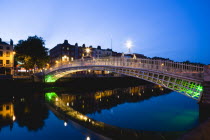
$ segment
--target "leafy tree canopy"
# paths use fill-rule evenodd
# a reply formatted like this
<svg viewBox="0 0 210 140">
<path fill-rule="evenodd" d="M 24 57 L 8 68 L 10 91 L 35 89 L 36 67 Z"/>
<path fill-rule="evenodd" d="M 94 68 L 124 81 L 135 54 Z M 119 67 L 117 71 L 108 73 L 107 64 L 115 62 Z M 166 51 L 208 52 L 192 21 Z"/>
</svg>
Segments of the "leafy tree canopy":
<svg viewBox="0 0 210 140">
<path fill-rule="evenodd" d="M 27 40 L 19 40 L 17 45 L 16 45 L 14 49 L 15 49 L 16 55 L 16 60 L 24 64 L 22 65 L 27 69 L 34 68 L 36 65 L 39 68 L 43 68 L 48 61 L 49 60 L 48 51 L 48 50 L 45 46 L 44 40 L 40 37 L 36 36 L 29 36 Z"/>
</svg>

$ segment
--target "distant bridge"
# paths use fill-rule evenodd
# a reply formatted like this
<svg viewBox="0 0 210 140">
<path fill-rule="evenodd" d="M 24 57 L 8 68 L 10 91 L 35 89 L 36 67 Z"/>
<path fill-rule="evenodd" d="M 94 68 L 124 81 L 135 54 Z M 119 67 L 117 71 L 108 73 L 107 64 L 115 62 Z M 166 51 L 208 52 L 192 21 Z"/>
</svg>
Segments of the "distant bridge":
<svg viewBox="0 0 210 140">
<path fill-rule="evenodd" d="M 137 59 L 121 57 L 109 57 L 105 58 L 95 59 L 84 60 L 82 59 L 64 63 L 59 63 L 44 72 L 45 74 L 45 82 L 54 82 L 60 78 L 70 73 L 87 70 L 98 70 L 112 72 L 121 74 L 142 79 L 162 86 L 178 92 L 183 94 L 187 96 L 200 101 L 202 94 L 204 90 L 204 85 L 203 83 L 205 78 L 204 69 L 206 69 L 202 66 L 187 64 L 169 61 L 158 60 L 146 59 Z M 209 70 L 210 68 L 208 65 L 207 70 Z M 208 95 L 208 101 L 210 99 Z M 207 77 L 210 75 L 210 74 L 205 77 Z"/>
</svg>

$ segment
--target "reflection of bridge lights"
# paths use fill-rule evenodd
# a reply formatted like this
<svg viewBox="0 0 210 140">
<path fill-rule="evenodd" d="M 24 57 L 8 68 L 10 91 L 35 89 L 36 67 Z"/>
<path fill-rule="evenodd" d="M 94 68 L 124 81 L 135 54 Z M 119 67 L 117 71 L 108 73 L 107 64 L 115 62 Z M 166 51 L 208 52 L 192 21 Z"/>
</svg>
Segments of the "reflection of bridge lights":
<svg viewBox="0 0 210 140">
<path fill-rule="evenodd" d="M 90 138 L 91 137 L 87 136 L 86 140 L 90 140 Z"/>
<path fill-rule="evenodd" d="M 83 118 L 86 122 L 88 118 L 85 116 Z"/>
<path fill-rule="evenodd" d="M 64 122 L 64 126 L 67 126 L 67 122 Z"/>
<path fill-rule="evenodd" d="M 119 98 L 119 94 L 117 97 Z"/>
<path fill-rule="evenodd" d="M 71 106 L 74 106 L 74 103 L 72 101 Z"/>
<path fill-rule="evenodd" d="M 67 106 L 69 106 L 69 103 L 67 101 Z"/>
</svg>

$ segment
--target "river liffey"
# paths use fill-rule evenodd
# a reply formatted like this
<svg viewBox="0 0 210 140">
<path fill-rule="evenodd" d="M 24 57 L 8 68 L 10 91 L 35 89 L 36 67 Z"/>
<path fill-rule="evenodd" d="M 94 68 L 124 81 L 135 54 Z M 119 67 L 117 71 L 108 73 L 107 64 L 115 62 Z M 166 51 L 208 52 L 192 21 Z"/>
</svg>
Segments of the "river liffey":
<svg viewBox="0 0 210 140">
<path fill-rule="evenodd" d="M 142 84 L 142 85 L 117 88 L 110 88 L 99 90 L 87 91 L 80 91 L 62 87 L 45 87 L 40 90 L 36 89 L 26 88 L 19 89 L 17 93 L 7 92 L 0 94 L 0 140 L 13 140 L 17 139 L 26 140 L 44 140 L 48 139 L 53 140 L 62 139 L 83 140 L 118 139 L 175 139 L 199 125 L 199 107 L 196 100 L 192 99 L 181 94 L 164 88 L 160 86 L 151 84 Z"/>
</svg>

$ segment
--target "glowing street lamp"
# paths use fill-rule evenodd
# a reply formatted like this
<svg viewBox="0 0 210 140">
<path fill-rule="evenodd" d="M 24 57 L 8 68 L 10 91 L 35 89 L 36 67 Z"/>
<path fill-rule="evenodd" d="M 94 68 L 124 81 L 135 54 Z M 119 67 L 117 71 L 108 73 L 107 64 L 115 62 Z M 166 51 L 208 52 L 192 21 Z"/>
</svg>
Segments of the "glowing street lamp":
<svg viewBox="0 0 210 140">
<path fill-rule="evenodd" d="M 14 117 L 13 115 L 12 120 L 15 121 L 16 119 L 15 115 Z"/>
<path fill-rule="evenodd" d="M 87 54 L 88 57 L 89 55 L 91 51 L 91 50 L 88 46 L 85 50 L 85 51 Z"/>
<path fill-rule="evenodd" d="M 127 40 L 125 44 L 125 45 L 128 49 L 128 53 L 130 53 L 130 50 L 133 45 L 133 42 L 131 40 Z"/>
</svg>

